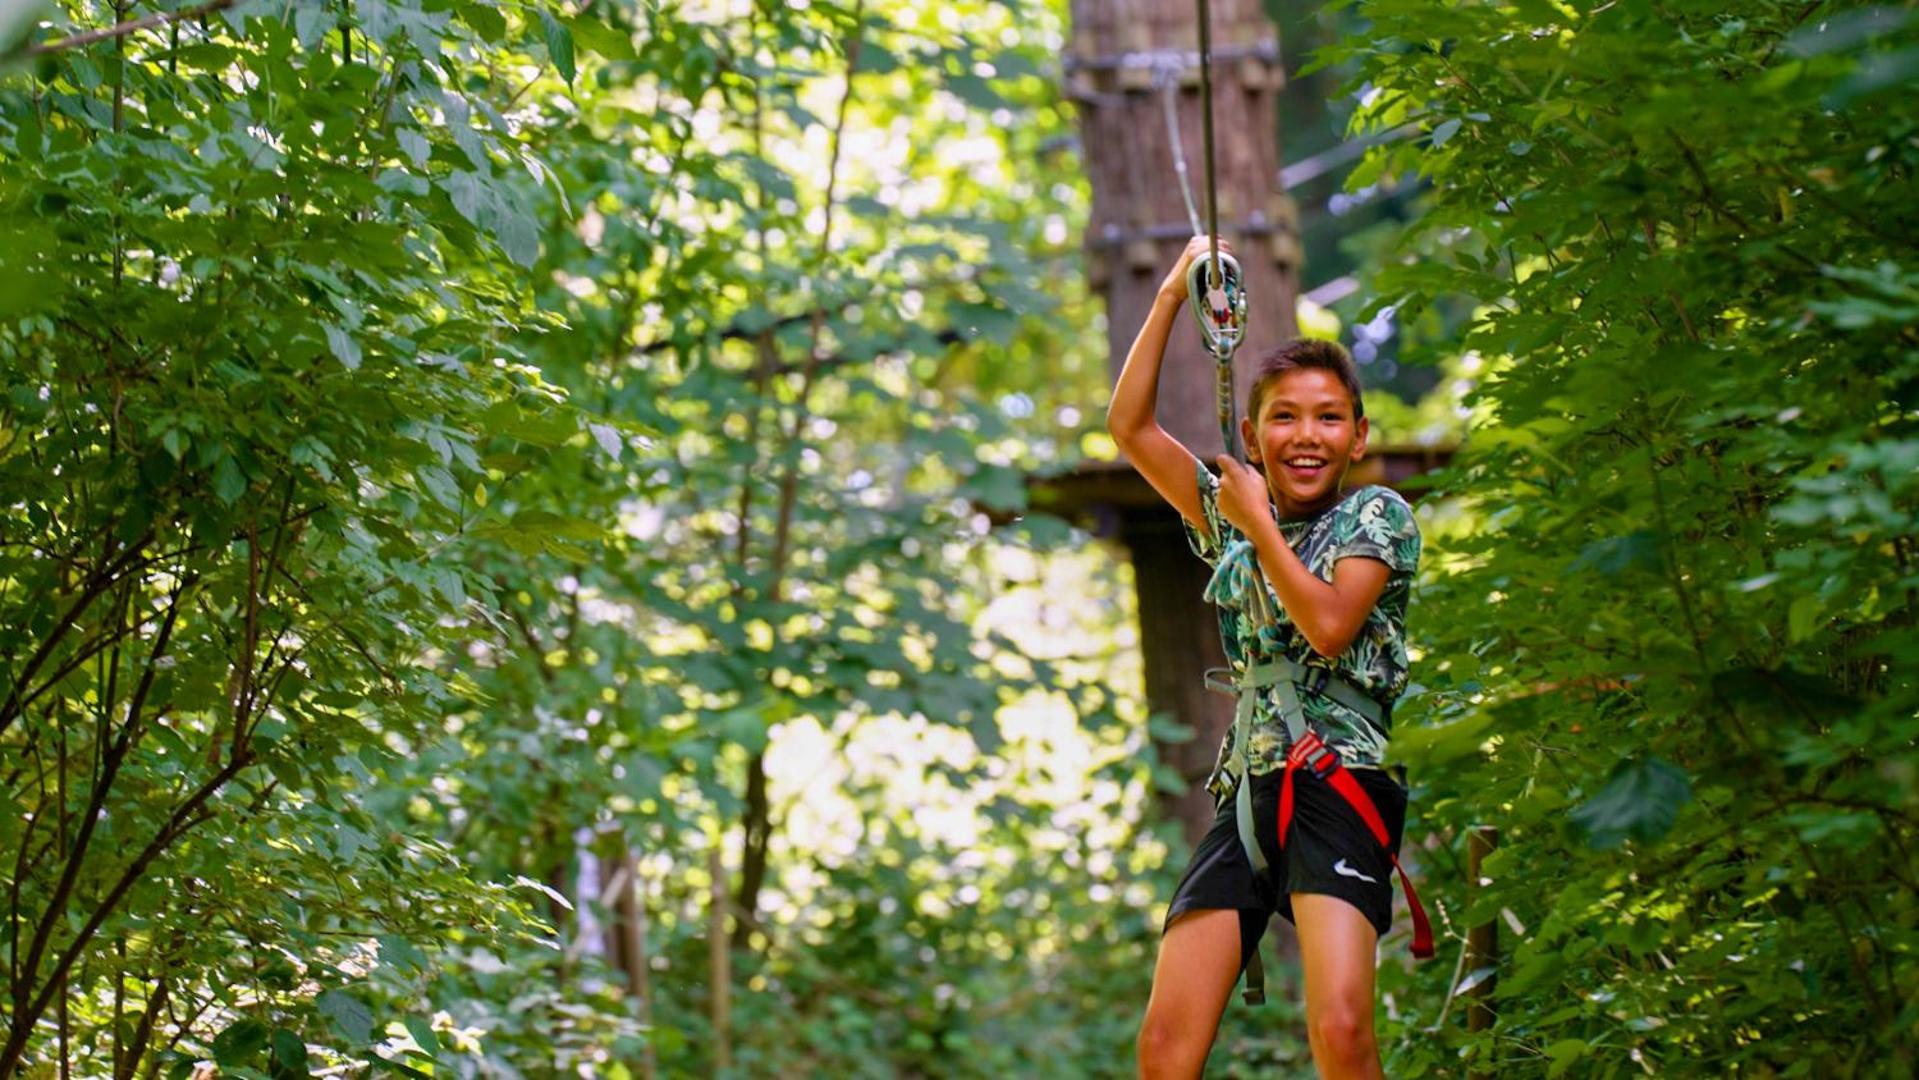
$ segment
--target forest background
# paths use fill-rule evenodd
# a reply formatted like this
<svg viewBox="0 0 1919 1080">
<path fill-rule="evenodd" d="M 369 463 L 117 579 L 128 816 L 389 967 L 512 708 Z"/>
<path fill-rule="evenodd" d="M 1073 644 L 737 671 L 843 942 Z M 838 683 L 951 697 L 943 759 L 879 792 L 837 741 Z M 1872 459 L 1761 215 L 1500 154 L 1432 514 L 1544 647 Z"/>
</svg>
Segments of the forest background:
<svg viewBox="0 0 1919 1080">
<path fill-rule="evenodd" d="M 1102 321 L 1078 262 L 1088 198 L 1058 80 L 1065 3 L 566 4 L 391 0 L 0 4 L 0 754 L 4 1076 L 301 1075 L 1125 1075 L 1161 911 L 1185 852 L 1153 809 L 1157 770 L 1142 699 L 1129 569 L 1112 543 L 1025 508 L 1025 478 L 1107 455 Z M 1364 276 L 1358 296 L 1305 322 L 1324 335 L 1391 316 L 1390 358 L 1430 390 L 1416 403 L 1368 397 L 1380 437 L 1459 443 L 1419 510 L 1428 555 L 1413 605 L 1414 683 L 1396 713 L 1395 754 L 1413 769 L 1409 852 L 1440 919 L 1443 960 L 1415 967 L 1391 938 L 1380 969 L 1389 1075 L 1910 1075 L 1914 1069 L 1919 535 L 1918 23 L 1909 4 L 1536 0 L 1450 5 L 1381 0 L 1278 10 L 1293 68 L 1313 43 L 1326 112 L 1286 132 L 1289 155 L 1352 134 L 1418 133 L 1378 143 L 1343 180 L 1345 198 L 1399 207 L 1311 253 Z M 1282 1004 L 1228 1011 L 1217 1075 L 1309 1075 L 1298 1015 Z M 1489 920 L 1505 935 L 1492 1029 L 1468 1034 L 1455 993 L 1488 979 L 1456 962 L 1465 928 Z M 1502 842 L 1467 904 L 1465 828 L 1498 825 Z"/>
</svg>

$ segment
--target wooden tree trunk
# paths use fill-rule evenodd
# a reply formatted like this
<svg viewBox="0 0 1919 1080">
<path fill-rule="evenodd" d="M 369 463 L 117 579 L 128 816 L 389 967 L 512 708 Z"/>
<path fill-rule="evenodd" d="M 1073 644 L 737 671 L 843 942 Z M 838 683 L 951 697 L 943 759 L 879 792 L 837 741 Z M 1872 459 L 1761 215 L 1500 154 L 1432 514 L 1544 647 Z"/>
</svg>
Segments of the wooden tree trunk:
<svg viewBox="0 0 1919 1080">
<path fill-rule="evenodd" d="M 618 950 L 615 955 L 628 980 L 628 993 L 636 999 L 640 1022 L 649 1030 L 639 1063 L 642 1080 L 654 1080 L 658 1072 L 654 1035 L 653 1005 L 645 886 L 636 854 L 622 835 L 617 873 L 622 878 L 613 906 L 618 933 Z"/>
<path fill-rule="evenodd" d="M 712 831 L 708 856 L 708 868 L 710 881 L 708 938 L 709 954 L 709 1014 L 712 1042 L 711 1053 L 715 1075 L 722 1075 L 732 1068 L 730 1035 L 732 974 L 730 953 L 726 930 L 727 925 L 726 910 L 730 903 L 723 847 L 724 829 L 717 828 Z"/>
<path fill-rule="evenodd" d="M 1197 64 L 1198 24 L 1193 0 L 1074 0 L 1067 68 L 1069 94 L 1079 106 L 1082 140 L 1093 189 L 1092 219 L 1086 239 L 1089 276 L 1107 297 L 1111 372 L 1115 380 L 1161 280 L 1192 233 L 1177 174 L 1161 89 L 1168 77 L 1177 84 L 1178 127 L 1196 203 L 1205 219 L 1205 164 Z M 1220 234 L 1234 244 L 1248 284 L 1249 323 L 1236 374 L 1235 396 L 1242 409 L 1252 367 L 1263 352 L 1296 334 L 1299 246 L 1293 205 L 1279 189 L 1277 99 L 1282 80 L 1276 31 L 1256 0 L 1212 0 L 1214 153 Z M 1214 806 L 1202 787 L 1232 714 L 1231 699 L 1202 689 L 1203 669 L 1224 664 L 1214 612 L 1200 597 L 1208 571 L 1189 551 L 1173 510 L 1128 511 L 1121 532 L 1135 565 L 1149 708 L 1172 716 L 1195 731 L 1194 739 L 1157 746 L 1190 782 L 1188 792 L 1164 798 L 1163 811 L 1181 820 L 1194 842 L 1211 823 Z M 1214 405 L 1216 370 L 1190 317 L 1183 316 L 1170 339 L 1160 381 L 1159 423 L 1208 464 L 1222 450 Z"/>
</svg>

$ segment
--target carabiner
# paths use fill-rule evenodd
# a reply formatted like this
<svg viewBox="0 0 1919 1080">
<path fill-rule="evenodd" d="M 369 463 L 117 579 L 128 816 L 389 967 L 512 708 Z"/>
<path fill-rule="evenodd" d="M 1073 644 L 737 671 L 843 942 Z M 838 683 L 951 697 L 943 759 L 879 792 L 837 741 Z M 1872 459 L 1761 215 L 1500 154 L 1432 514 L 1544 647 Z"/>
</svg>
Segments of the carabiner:
<svg viewBox="0 0 1919 1080">
<path fill-rule="evenodd" d="M 1218 359 L 1229 359 L 1244 337 L 1248 302 L 1239 265 L 1234 257 L 1224 252 L 1217 253 L 1219 271 L 1217 275 L 1212 272 L 1214 255 L 1210 252 L 1194 259 L 1189 266 L 1187 282 L 1191 307 L 1209 351 Z"/>
</svg>

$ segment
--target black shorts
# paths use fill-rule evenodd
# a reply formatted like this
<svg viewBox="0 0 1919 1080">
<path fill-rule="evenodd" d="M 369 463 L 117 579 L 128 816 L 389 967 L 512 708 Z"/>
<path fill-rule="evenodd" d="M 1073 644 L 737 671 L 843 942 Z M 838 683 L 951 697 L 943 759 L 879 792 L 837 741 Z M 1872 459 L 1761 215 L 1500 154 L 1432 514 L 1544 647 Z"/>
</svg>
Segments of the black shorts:
<svg viewBox="0 0 1919 1080">
<path fill-rule="evenodd" d="M 1357 813 L 1329 783 L 1302 769 L 1294 772 L 1294 810 L 1291 836 L 1283 852 L 1277 842 L 1277 819 L 1282 770 L 1253 776 L 1252 789 L 1255 835 L 1269 863 L 1265 874 L 1254 876 L 1239 836 L 1232 792 L 1220 800 L 1213 825 L 1200 842 L 1174 894 L 1161 932 L 1187 910 L 1238 909 L 1241 918 L 1241 970 L 1253 954 L 1274 910 L 1295 923 L 1290 898 L 1293 893 L 1327 894 L 1347 900 L 1362 912 L 1382 937 L 1391 928 L 1394 866 Z M 1388 772 L 1370 767 L 1349 770 L 1374 802 L 1397 854 L 1402 837 L 1407 800 L 1406 786 Z"/>
</svg>

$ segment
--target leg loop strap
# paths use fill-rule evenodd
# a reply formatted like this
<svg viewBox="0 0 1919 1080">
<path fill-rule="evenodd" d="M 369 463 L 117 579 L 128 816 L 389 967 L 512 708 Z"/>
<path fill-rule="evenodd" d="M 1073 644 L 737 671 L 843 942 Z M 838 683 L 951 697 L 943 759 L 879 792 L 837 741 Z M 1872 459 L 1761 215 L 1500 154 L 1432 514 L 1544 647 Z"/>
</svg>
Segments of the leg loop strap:
<svg viewBox="0 0 1919 1080">
<path fill-rule="evenodd" d="M 1312 732 L 1308 732 L 1289 752 L 1283 777 L 1278 815 L 1278 838 L 1283 850 L 1288 838 L 1294 810 L 1293 773 L 1303 766 L 1328 782 L 1356 812 L 1382 850 L 1387 852 L 1405 893 L 1414 929 L 1411 951 L 1417 959 L 1431 958 L 1435 952 L 1431 926 L 1411 879 L 1391 849 L 1391 837 L 1376 806 L 1356 777 L 1333 754 L 1330 767 L 1322 774 L 1313 759 L 1317 751 L 1326 749 Z"/>
</svg>

